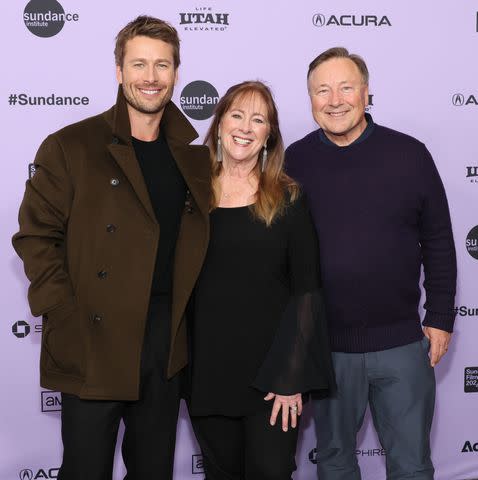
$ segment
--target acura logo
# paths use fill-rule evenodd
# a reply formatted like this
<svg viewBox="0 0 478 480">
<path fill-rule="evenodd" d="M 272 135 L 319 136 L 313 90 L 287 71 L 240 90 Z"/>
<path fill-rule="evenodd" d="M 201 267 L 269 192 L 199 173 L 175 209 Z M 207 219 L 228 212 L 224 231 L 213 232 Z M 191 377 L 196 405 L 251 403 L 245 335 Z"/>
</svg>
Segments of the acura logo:
<svg viewBox="0 0 478 480">
<path fill-rule="evenodd" d="M 463 94 L 458 93 L 453 95 L 452 100 L 453 105 L 458 106 L 462 106 L 464 103 L 465 99 Z"/>
<path fill-rule="evenodd" d="M 29 469 L 24 469 L 20 471 L 19 476 L 20 480 L 32 480 L 33 478 L 33 471 Z"/>
<path fill-rule="evenodd" d="M 341 27 L 373 27 L 392 26 L 390 19 L 386 16 L 368 15 L 357 15 L 353 14 L 339 15 L 331 15 L 327 17 L 320 13 L 313 14 L 312 21 L 316 27 L 332 26 Z"/>
<path fill-rule="evenodd" d="M 318 27 L 321 27 L 325 25 L 326 19 L 324 15 L 319 13 L 314 15 L 312 20 L 314 25 Z"/>
</svg>

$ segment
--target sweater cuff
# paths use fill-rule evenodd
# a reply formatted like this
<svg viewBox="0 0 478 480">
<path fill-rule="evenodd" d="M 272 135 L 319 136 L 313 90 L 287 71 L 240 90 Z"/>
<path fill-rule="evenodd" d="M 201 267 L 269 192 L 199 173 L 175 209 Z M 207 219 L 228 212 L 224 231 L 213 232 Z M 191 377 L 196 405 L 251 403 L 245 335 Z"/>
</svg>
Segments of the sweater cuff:
<svg viewBox="0 0 478 480">
<path fill-rule="evenodd" d="M 425 317 L 422 323 L 424 327 L 427 326 L 435 328 L 446 331 L 452 334 L 455 318 L 455 312 L 447 314 L 426 311 Z"/>
</svg>

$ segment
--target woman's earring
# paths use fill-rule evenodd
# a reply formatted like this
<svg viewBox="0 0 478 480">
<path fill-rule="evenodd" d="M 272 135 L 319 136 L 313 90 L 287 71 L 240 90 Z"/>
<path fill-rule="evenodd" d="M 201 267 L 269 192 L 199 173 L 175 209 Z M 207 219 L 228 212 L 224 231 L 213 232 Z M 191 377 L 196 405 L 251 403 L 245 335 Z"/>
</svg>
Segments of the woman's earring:
<svg viewBox="0 0 478 480">
<path fill-rule="evenodd" d="M 266 167 L 267 161 L 267 154 L 268 156 L 267 149 L 267 144 L 265 144 L 263 149 L 262 156 L 261 168 L 261 172 L 264 172 Z"/>
<path fill-rule="evenodd" d="M 216 161 L 219 162 L 219 163 L 223 161 L 222 149 L 221 140 L 219 132 L 218 133 L 217 142 Z"/>
</svg>

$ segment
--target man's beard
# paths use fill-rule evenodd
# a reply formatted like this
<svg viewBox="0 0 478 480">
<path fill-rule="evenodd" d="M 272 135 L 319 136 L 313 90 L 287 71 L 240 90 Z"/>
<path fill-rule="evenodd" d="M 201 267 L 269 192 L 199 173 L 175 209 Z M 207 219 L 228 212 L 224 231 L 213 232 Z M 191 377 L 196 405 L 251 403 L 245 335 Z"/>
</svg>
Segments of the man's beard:
<svg viewBox="0 0 478 480">
<path fill-rule="evenodd" d="M 172 90 L 171 90 L 163 96 L 158 105 L 153 105 L 143 104 L 136 98 L 132 95 L 131 90 L 126 87 L 125 84 L 122 84 L 123 93 L 127 103 L 133 108 L 138 111 L 142 113 L 149 114 L 154 114 L 158 113 L 163 110 L 167 103 L 171 100 L 172 94 Z"/>
</svg>

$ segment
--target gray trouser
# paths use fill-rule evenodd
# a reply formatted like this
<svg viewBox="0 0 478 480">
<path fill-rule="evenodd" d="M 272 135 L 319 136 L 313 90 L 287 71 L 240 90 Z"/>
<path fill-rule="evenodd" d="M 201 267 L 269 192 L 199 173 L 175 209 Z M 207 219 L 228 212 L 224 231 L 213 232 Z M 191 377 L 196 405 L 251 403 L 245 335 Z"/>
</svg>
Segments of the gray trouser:
<svg viewBox="0 0 478 480">
<path fill-rule="evenodd" d="M 375 428 L 386 455 L 387 480 L 411 479 L 418 480 L 433 480 L 434 469 L 430 456 L 430 443 L 429 439 L 433 416 L 435 397 L 435 376 L 428 357 L 429 341 L 425 337 L 422 341 L 386 350 L 361 354 L 336 352 L 332 353 L 338 389 L 333 397 L 314 402 L 317 437 L 317 463 L 319 480 L 360 480 L 361 476 L 356 455 L 356 436 L 361 427 L 366 409 L 369 403 Z"/>
</svg>

